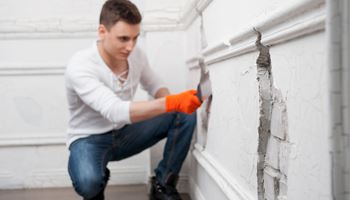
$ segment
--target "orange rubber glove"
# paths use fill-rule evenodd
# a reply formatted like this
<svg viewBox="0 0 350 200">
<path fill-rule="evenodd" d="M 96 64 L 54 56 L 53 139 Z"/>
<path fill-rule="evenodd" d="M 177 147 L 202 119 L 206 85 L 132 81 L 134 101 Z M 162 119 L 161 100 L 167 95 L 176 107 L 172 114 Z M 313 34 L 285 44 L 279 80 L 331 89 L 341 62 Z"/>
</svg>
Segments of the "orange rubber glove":
<svg viewBox="0 0 350 200">
<path fill-rule="evenodd" d="M 201 102 L 196 95 L 197 91 L 195 90 L 190 90 L 174 95 L 170 95 L 165 97 L 166 103 L 166 112 L 174 112 L 172 111 L 182 112 L 188 114 L 190 114 L 194 112 L 201 104 Z"/>
</svg>

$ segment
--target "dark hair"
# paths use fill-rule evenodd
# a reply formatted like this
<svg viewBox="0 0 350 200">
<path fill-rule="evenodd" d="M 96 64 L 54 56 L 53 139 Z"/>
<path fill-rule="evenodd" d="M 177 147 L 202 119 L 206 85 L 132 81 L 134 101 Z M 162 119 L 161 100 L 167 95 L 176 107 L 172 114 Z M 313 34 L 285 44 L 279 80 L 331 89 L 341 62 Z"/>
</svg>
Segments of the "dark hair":
<svg viewBox="0 0 350 200">
<path fill-rule="evenodd" d="M 142 17 L 138 9 L 135 4 L 134 4 L 128 0 L 107 0 L 104 4 L 101 11 L 100 16 L 100 24 L 103 24 L 108 30 L 115 24 L 119 21 L 124 21 L 130 24 L 138 24 L 142 21 Z"/>
</svg>

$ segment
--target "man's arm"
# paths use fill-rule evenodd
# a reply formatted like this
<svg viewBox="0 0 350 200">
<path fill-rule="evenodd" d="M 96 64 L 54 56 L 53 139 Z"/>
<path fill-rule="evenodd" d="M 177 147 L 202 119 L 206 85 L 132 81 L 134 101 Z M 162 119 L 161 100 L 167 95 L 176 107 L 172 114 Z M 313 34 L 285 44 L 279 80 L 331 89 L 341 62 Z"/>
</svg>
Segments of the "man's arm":
<svg viewBox="0 0 350 200">
<path fill-rule="evenodd" d="M 165 98 L 160 98 L 154 100 L 138 102 L 131 102 L 130 107 L 130 114 L 131 122 L 133 123 L 141 121 L 155 117 L 162 114 L 166 113 L 166 109 Z"/>
<path fill-rule="evenodd" d="M 160 88 L 156 93 L 154 97 L 156 99 L 154 100 L 139 102 L 132 102 L 130 105 L 130 115 L 131 121 L 132 123 L 148 119 L 165 113 L 166 111 L 165 97 L 170 95 L 169 89 L 165 88 Z"/>
<path fill-rule="evenodd" d="M 170 93 L 170 92 L 168 88 L 160 88 L 156 93 L 154 97 L 154 98 L 158 99 L 159 98 L 165 97 L 171 94 Z"/>
<path fill-rule="evenodd" d="M 158 116 L 167 112 L 181 112 L 189 114 L 194 112 L 201 104 L 201 103 L 197 96 L 195 90 L 188 90 L 190 91 L 183 92 L 179 94 L 173 95 L 167 95 L 166 97 L 162 97 L 154 100 L 139 102 L 130 102 L 130 119 L 132 123 L 138 122 Z M 158 90 L 157 94 L 161 95 L 160 93 L 165 92 L 163 93 L 169 92 L 166 88 Z"/>
</svg>

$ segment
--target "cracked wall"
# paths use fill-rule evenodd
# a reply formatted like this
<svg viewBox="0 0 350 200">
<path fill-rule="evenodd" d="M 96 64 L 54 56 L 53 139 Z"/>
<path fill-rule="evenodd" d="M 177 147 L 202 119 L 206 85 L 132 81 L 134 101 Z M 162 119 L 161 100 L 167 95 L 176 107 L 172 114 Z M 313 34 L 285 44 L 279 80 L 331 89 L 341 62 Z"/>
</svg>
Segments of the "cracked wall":
<svg viewBox="0 0 350 200">
<path fill-rule="evenodd" d="M 196 191 L 202 192 L 202 197 L 213 196 L 212 193 L 224 194 L 227 199 L 255 199 L 298 200 L 302 199 L 319 200 L 331 200 L 331 189 L 329 143 L 330 118 L 328 85 L 327 50 L 324 25 L 325 11 L 324 2 L 320 0 L 309 0 L 280 2 L 264 0 L 258 3 L 252 0 L 241 2 L 238 8 L 235 3 L 213 1 L 203 13 L 203 18 L 208 45 L 203 54 L 209 66 L 214 98 L 211 106 L 209 122 L 206 132 L 199 131 L 198 136 L 203 136 L 200 145 L 194 146 L 195 156 L 192 169 L 195 169 L 193 179 Z M 264 35 L 262 43 L 272 45 L 270 49 L 272 65 L 257 67 L 255 61 L 258 55 L 254 46 L 255 36 L 252 30 L 253 26 L 258 27 Z M 194 34 L 199 32 L 199 19 L 191 26 L 188 41 L 194 40 Z M 202 51 L 189 51 L 188 50 L 190 67 L 194 64 L 193 59 Z M 201 46 L 193 43 L 192 48 Z M 203 145 L 204 149 L 196 148 Z M 214 189 L 219 187 L 221 191 Z"/>
<path fill-rule="evenodd" d="M 203 154 L 211 156 L 215 162 L 213 171 L 223 172 L 228 181 L 232 181 L 231 187 L 244 194 L 251 194 L 253 199 L 257 199 L 259 184 L 260 199 L 287 199 L 291 200 L 308 199 L 329 199 L 330 190 L 328 140 L 327 83 L 327 73 L 324 60 L 324 44 L 320 42 L 324 36 L 322 32 L 311 36 L 287 42 L 270 48 L 272 61 L 271 69 L 264 67 L 257 69 L 254 63 L 258 55 L 256 51 L 218 62 L 209 66 L 214 98 L 211 105 L 208 132 L 198 132 L 196 136 L 206 136 L 199 145 L 204 145 Z M 202 164 L 198 164 L 199 170 L 195 173 L 198 180 L 199 187 L 205 196 L 219 191 L 212 189 L 215 184 L 222 184 L 221 179 L 216 182 L 208 178 Z M 265 125 L 260 127 L 260 131 L 265 130 L 259 140 L 259 124 Z M 260 119 L 261 111 L 264 111 L 264 118 Z M 223 187 L 224 192 L 231 195 L 230 191 L 224 191 L 228 187 Z M 260 160 L 258 156 L 258 147 L 259 145 Z M 264 104 L 259 102 L 260 97 Z M 255 80 L 260 76 L 259 81 Z"/>
<path fill-rule="evenodd" d="M 287 115 L 287 107 L 282 95 L 281 91 L 274 87 L 273 82 L 271 59 L 269 48 L 261 43 L 261 32 L 256 31 L 257 35 L 256 46 L 259 52 L 259 55 L 256 62 L 257 64 L 257 77 L 259 88 L 259 97 L 260 113 L 258 133 L 259 135 L 257 171 L 258 200 L 273 200 L 277 199 L 281 200 L 287 198 L 287 182 L 289 151 L 289 143 L 287 139 L 288 122 Z"/>
</svg>

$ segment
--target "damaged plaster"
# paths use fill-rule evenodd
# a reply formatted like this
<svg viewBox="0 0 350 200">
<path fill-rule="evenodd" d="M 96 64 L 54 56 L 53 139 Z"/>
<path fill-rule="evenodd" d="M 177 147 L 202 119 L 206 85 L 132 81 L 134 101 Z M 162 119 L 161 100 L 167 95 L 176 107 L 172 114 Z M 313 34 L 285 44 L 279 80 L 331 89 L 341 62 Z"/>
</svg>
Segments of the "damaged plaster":
<svg viewBox="0 0 350 200">
<path fill-rule="evenodd" d="M 212 95 L 210 95 L 207 100 L 204 101 L 202 105 L 202 107 L 204 108 L 200 109 L 199 115 L 200 113 L 200 122 L 201 130 L 200 132 L 201 136 L 200 143 L 204 150 L 205 146 L 206 148 L 207 138 L 208 126 L 210 115 L 211 105 L 212 99 Z"/>
<path fill-rule="evenodd" d="M 261 33 L 254 29 L 257 34 L 256 46 L 259 52 L 259 55 L 256 62 L 257 66 L 257 77 L 259 89 L 259 100 L 260 112 L 258 132 L 259 133 L 258 150 L 257 175 L 258 199 L 261 200 L 265 200 L 286 199 L 287 191 L 287 180 L 288 162 L 290 149 L 287 134 L 287 109 L 286 104 L 280 91 L 273 86 L 273 80 L 271 70 L 271 59 L 268 46 L 263 45 L 261 42 Z"/>
<path fill-rule="evenodd" d="M 257 61 L 257 78 L 259 86 L 259 95 L 260 113 L 258 133 L 259 133 L 258 150 L 257 176 L 258 194 L 258 200 L 265 200 L 264 175 L 265 163 L 265 159 L 267 148 L 268 139 L 270 135 L 270 127 L 272 102 L 271 81 L 271 62 L 270 57 L 269 48 L 261 44 L 261 33 L 254 29 L 257 33 L 256 47 L 259 51 L 259 55 Z"/>
</svg>

